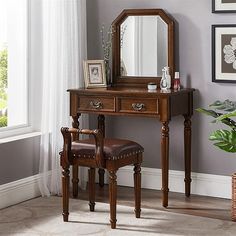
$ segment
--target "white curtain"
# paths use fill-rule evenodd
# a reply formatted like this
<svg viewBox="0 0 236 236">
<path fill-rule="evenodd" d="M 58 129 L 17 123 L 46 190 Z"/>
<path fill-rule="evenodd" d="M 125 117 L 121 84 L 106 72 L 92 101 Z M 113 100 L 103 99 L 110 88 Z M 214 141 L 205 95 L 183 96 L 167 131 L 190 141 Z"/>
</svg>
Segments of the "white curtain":
<svg viewBox="0 0 236 236">
<path fill-rule="evenodd" d="M 86 58 L 86 0 L 42 0 L 43 49 L 43 56 L 42 101 L 41 129 L 42 133 L 40 147 L 40 164 L 39 171 L 41 175 L 39 186 L 42 196 L 48 196 L 54 194 L 61 195 L 61 171 L 59 159 L 59 153 L 62 147 L 62 136 L 59 129 L 63 126 L 71 126 L 71 120 L 69 116 L 69 95 L 66 90 L 69 88 L 76 88 L 83 84 L 82 60 Z"/>
</svg>

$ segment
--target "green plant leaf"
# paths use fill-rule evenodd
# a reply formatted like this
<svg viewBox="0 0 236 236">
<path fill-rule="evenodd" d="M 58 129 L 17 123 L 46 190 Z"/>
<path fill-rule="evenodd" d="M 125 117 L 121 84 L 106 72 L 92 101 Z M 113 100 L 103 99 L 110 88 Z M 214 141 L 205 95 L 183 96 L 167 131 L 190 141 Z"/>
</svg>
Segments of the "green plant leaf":
<svg viewBox="0 0 236 236">
<path fill-rule="evenodd" d="M 217 123 L 215 122 L 219 121 L 228 126 L 232 129 L 236 129 L 236 122 L 233 120 L 227 117 L 227 114 L 230 114 L 228 113 L 225 114 L 216 112 L 214 110 L 210 110 L 202 108 L 199 108 L 195 110 L 199 112 L 215 118 L 221 117 L 225 115 L 226 115 L 226 117 L 218 120 L 219 119 L 216 119 L 210 122 L 213 123 Z"/>
<path fill-rule="evenodd" d="M 215 107 L 220 106 L 224 103 L 222 102 L 218 100 L 208 106 L 213 107 L 214 106 Z"/>
<path fill-rule="evenodd" d="M 202 108 L 198 108 L 195 110 L 201 113 L 205 114 L 209 116 L 211 116 L 215 118 L 216 118 L 220 115 L 216 114 L 218 113 L 216 112 L 215 111 Z"/>
<path fill-rule="evenodd" d="M 231 120 L 230 117 L 236 117 L 236 110 L 232 111 L 234 112 L 230 112 L 223 114 L 216 118 L 216 121 L 219 121 L 229 126 L 233 129 L 236 130 L 236 120 L 235 122 L 232 118 Z"/>
<path fill-rule="evenodd" d="M 232 130 L 231 131 L 227 130 L 216 130 L 211 134 L 209 138 L 211 141 L 215 141 L 214 144 L 216 146 L 222 150 L 226 151 L 227 152 L 235 153 L 236 151 L 236 131 Z"/>
<path fill-rule="evenodd" d="M 219 110 L 222 110 L 228 112 L 228 111 L 232 111 L 236 110 L 236 102 L 232 101 L 231 101 L 227 99 L 228 100 L 226 100 L 222 102 L 218 100 L 214 102 L 215 103 L 209 105 L 209 107 Z"/>
<path fill-rule="evenodd" d="M 218 117 L 217 116 L 217 120 L 221 121 L 222 120 L 226 118 L 235 117 L 236 117 L 236 110 L 233 111 L 225 114 L 223 114 Z"/>
<path fill-rule="evenodd" d="M 6 127 L 7 125 L 7 116 L 0 116 L 0 127 Z"/>
</svg>

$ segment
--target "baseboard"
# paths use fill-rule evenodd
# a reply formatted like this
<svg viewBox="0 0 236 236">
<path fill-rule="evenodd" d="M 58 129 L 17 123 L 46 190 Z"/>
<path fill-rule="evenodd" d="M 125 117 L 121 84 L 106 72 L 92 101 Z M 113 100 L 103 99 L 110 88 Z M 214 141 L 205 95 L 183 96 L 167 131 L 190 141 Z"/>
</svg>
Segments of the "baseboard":
<svg viewBox="0 0 236 236">
<path fill-rule="evenodd" d="M 191 193 L 194 194 L 206 196 L 217 197 L 231 199 L 231 176 L 223 176 L 207 174 L 197 173 L 192 172 L 191 176 L 192 180 L 191 187 Z M 161 188 L 161 169 L 148 168 L 142 167 L 142 188 L 160 190 Z M 185 189 L 184 184 L 184 171 L 177 171 L 169 170 L 169 191 L 175 192 L 184 193 Z M 120 169 L 117 174 L 117 179 L 118 185 L 125 186 L 133 186 L 133 166 L 127 166 Z"/>
<path fill-rule="evenodd" d="M 38 185 L 39 175 L 36 175 L 26 178 L 2 185 L 0 187 L 0 209 L 34 198 L 40 196 L 40 193 Z M 191 177 L 192 175 L 191 193 L 199 195 L 231 199 L 231 176 L 224 176 L 196 173 L 192 172 Z M 142 188 L 158 190 L 162 189 L 161 188 L 161 169 L 148 168 L 142 167 Z M 177 171 L 169 170 L 169 191 L 175 192 L 184 193 L 184 171 Z M 127 167 L 120 168 L 117 174 L 118 185 L 124 186 L 133 187 L 133 166 L 125 166 Z M 105 178 L 105 183 L 108 183 L 108 179 L 107 174 Z M 88 180 L 84 177 L 84 181 Z"/>
<path fill-rule="evenodd" d="M 0 185 L 0 209 L 28 200 L 36 197 L 40 196 L 40 193 L 38 185 L 39 175 L 36 175 L 29 177 L 12 182 L 6 184 Z"/>
</svg>

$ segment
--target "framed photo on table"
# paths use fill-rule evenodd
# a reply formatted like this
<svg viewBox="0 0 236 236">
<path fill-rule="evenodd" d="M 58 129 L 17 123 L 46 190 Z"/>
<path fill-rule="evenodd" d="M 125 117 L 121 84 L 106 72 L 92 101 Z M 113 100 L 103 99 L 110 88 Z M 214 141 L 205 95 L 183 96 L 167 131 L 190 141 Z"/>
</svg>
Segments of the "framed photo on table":
<svg viewBox="0 0 236 236">
<path fill-rule="evenodd" d="M 236 0 L 212 0 L 212 12 L 215 13 L 231 13 L 236 12 Z"/>
<path fill-rule="evenodd" d="M 104 60 L 87 60 L 83 62 L 84 70 L 84 74 L 85 86 L 86 88 L 103 87 L 107 87 L 105 71 L 105 65 Z"/>
<path fill-rule="evenodd" d="M 236 81 L 236 24 L 232 25 L 212 25 L 212 81 L 214 82 L 227 83 L 235 83 Z"/>
</svg>

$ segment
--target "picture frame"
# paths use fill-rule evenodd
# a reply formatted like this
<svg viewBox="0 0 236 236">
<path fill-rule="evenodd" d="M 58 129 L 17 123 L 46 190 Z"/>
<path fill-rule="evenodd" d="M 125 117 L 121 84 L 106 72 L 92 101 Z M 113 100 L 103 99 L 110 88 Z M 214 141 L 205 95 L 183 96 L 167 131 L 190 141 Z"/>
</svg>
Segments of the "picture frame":
<svg viewBox="0 0 236 236">
<path fill-rule="evenodd" d="M 84 75 L 85 87 L 88 88 L 107 87 L 106 77 L 105 70 L 105 65 L 104 60 L 85 60 L 84 62 L 83 60 Z"/>
<path fill-rule="evenodd" d="M 212 13 L 235 13 L 236 11 L 236 0 L 212 0 Z"/>
<path fill-rule="evenodd" d="M 228 25 L 212 25 L 212 82 L 225 83 L 235 83 L 236 81 L 236 24 L 230 24 Z"/>
</svg>

